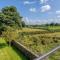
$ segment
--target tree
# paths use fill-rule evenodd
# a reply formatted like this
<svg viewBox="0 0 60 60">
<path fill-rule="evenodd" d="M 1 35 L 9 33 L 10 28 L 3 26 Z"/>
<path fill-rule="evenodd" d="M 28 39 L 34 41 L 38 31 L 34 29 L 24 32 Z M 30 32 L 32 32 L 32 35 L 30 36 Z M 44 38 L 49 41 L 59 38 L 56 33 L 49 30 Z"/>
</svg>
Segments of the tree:
<svg viewBox="0 0 60 60">
<path fill-rule="evenodd" d="M 9 42 L 10 47 L 11 45 L 11 41 L 13 40 L 17 40 L 19 36 L 17 31 L 10 27 L 7 27 L 7 30 L 2 33 L 2 36 L 5 37 L 7 42 Z"/>
<path fill-rule="evenodd" d="M 1 10 L 5 17 L 4 22 L 6 25 L 13 27 L 21 27 L 21 17 L 17 11 L 16 7 L 12 6 L 8 6 L 3 8 L 1 9 L 3 10 Z"/>
<path fill-rule="evenodd" d="M 52 22 L 50 25 L 50 26 L 54 26 L 56 24 Z"/>
<path fill-rule="evenodd" d="M 2 8 L 1 12 L 0 12 L 0 32 L 2 32 L 2 36 L 4 36 L 9 41 L 9 45 L 11 45 L 11 42 L 12 40 L 16 40 L 18 38 L 19 35 L 18 34 L 17 31 L 15 30 L 19 28 L 22 28 L 22 23 L 21 22 L 22 21 L 22 18 L 17 11 L 16 7 L 13 6 L 7 6 L 7 7 Z M 17 28 L 15 29 L 15 28 Z M 1 34 L 1 33 L 0 33 Z"/>
<path fill-rule="evenodd" d="M 0 13 L 0 33 L 3 33 L 1 32 L 5 30 L 5 26 L 4 21 L 5 17 L 3 13 Z"/>
<path fill-rule="evenodd" d="M 21 24 L 22 24 L 22 27 L 25 27 L 25 22 L 23 20 Z"/>
</svg>

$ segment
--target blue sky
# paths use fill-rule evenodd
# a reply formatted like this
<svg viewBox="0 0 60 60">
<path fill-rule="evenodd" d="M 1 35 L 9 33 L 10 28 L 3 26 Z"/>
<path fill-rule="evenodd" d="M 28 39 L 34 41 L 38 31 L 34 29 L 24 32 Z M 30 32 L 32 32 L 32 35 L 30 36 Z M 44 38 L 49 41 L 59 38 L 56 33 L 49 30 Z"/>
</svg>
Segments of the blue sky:
<svg viewBox="0 0 60 60">
<path fill-rule="evenodd" d="M 60 23 L 60 0 L 0 0 L 0 9 L 6 6 L 12 6 L 10 5 L 16 6 L 17 9 L 21 16 L 22 14 L 23 18 L 23 19 L 26 23 L 31 24 L 35 24 L 48 23 L 55 22 L 56 24 L 56 22 Z"/>
</svg>

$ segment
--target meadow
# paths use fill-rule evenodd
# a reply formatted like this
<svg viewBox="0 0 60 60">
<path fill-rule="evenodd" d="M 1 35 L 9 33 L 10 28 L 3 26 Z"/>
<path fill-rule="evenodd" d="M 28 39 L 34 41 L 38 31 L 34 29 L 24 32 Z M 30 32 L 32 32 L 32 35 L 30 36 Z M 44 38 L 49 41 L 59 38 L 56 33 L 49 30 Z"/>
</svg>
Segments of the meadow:
<svg viewBox="0 0 60 60">
<path fill-rule="evenodd" d="M 60 60 L 60 50 L 57 51 L 50 56 L 49 55 L 49 60 Z"/>
<path fill-rule="evenodd" d="M 30 29 L 30 28 L 24 28 L 22 32 L 23 34 L 22 35 L 20 34 L 20 38 L 18 39 L 18 42 L 19 42 L 28 48 L 27 48 L 30 49 L 31 51 L 34 52 L 35 54 L 42 55 L 50 51 L 51 49 L 55 48 L 55 47 L 60 45 L 60 32 L 58 31 L 51 32 L 50 30 L 46 30 L 46 29 L 44 30 L 44 29 L 41 29 L 39 28 L 39 29 Z M 56 26 L 56 29 L 55 29 L 55 26 L 54 26 L 54 30 L 59 30 L 59 27 Z M 53 29 L 53 27 L 51 27 L 51 31 Z M 60 56 L 60 54 L 57 53 L 58 55 L 57 56 Z M 52 58 L 50 60 L 54 60 L 54 56 L 53 59 Z M 28 34 L 25 34 L 25 33 L 28 33 Z M 19 33 L 21 33 L 19 32 Z M 24 33 L 24 32 L 26 32 Z M 31 32 L 33 32 L 31 33 Z M 32 33 L 34 33 L 32 34 Z M 57 58 L 55 60 L 57 59 Z M 49 29 L 49 28 L 48 28 Z M 28 32 L 29 32 L 29 33 Z M 39 32 L 39 33 L 38 33 Z M 54 55 L 55 56 L 55 55 Z"/>
<path fill-rule="evenodd" d="M 48 29 L 53 30 L 60 30 L 60 26 L 48 26 Z"/>
<path fill-rule="evenodd" d="M 52 49 L 55 47 L 60 45 L 60 32 L 58 31 L 51 32 L 52 31 L 46 30 L 46 29 L 40 29 L 40 28 L 38 29 L 35 28 L 33 29 L 33 28 L 24 28 L 20 30 L 16 30 L 18 33 L 19 34 L 19 38 L 16 41 L 18 41 L 20 43 L 23 44 L 24 46 L 27 47 L 27 49 L 31 50 L 32 52 L 34 52 L 35 54 L 37 54 L 37 55 L 42 55 L 50 51 Z M 0 38 L 0 52 L 1 52 L 0 57 L 1 60 L 6 60 L 7 59 L 7 60 L 11 60 L 12 59 L 12 60 L 27 60 L 27 58 L 21 53 L 17 49 L 18 48 L 12 47 L 12 46 L 8 46 L 8 44 L 6 43 L 6 41 L 4 40 L 4 38 Z M 48 57 L 49 60 L 54 60 L 54 59 L 57 60 L 57 57 L 59 57 L 60 56 L 60 54 L 59 54 L 60 51 L 58 51 L 55 54 L 53 54 L 53 56 L 52 55 Z M 2 58 L 2 56 L 4 57 Z M 58 29 L 59 30 L 59 28 Z M 56 56 L 58 56 L 56 57 Z M 51 29 L 52 29 L 52 28 Z M 15 57 L 16 56 L 16 57 Z"/>
</svg>

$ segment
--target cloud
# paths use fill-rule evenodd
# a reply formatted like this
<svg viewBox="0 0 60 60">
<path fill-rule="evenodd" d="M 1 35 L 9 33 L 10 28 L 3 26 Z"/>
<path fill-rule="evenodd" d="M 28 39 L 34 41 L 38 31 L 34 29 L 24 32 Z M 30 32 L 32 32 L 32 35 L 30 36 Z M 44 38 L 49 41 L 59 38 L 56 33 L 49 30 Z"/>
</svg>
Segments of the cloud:
<svg viewBox="0 0 60 60">
<path fill-rule="evenodd" d="M 50 0 L 40 0 L 40 2 L 41 4 L 46 3 Z"/>
<path fill-rule="evenodd" d="M 41 12 L 45 12 L 50 10 L 51 8 L 51 6 L 49 5 L 45 5 L 41 7 Z"/>
<path fill-rule="evenodd" d="M 36 8 L 30 8 L 29 11 L 32 12 L 36 12 Z"/>
<path fill-rule="evenodd" d="M 26 18 L 25 18 L 27 23 L 29 23 L 29 20 L 27 16 Z"/>
<path fill-rule="evenodd" d="M 41 19 L 37 20 L 33 19 L 35 20 L 34 24 L 44 24 L 49 23 L 49 24 L 53 22 L 54 23 L 60 23 L 60 19 L 58 18 L 56 19 L 45 19 L 39 20 Z M 32 22 L 31 21 L 31 23 L 32 23 Z"/>
<path fill-rule="evenodd" d="M 60 18 L 60 15 L 58 15 L 57 18 Z"/>
<path fill-rule="evenodd" d="M 59 10 L 55 12 L 57 13 L 55 14 L 60 14 L 60 10 Z"/>
<path fill-rule="evenodd" d="M 26 5 L 29 4 L 27 5 L 32 4 L 36 3 L 36 2 L 24 1 L 24 4 Z"/>
<path fill-rule="evenodd" d="M 53 22 L 54 23 L 60 23 L 60 16 L 56 18 L 51 19 L 53 18 L 49 19 L 36 19 L 38 20 L 34 19 L 30 19 L 27 17 L 24 18 L 25 23 L 28 25 L 28 24 L 33 25 L 39 24 L 37 25 L 44 24 L 49 23 L 49 24 Z M 33 20 L 34 20 L 34 21 L 33 22 Z"/>
<path fill-rule="evenodd" d="M 26 16 L 25 18 L 24 16 L 22 20 L 27 24 L 31 23 L 30 22 L 30 19 Z"/>
<path fill-rule="evenodd" d="M 40 0 L 40 4 L 48 3 L 48 1 L 55 1 L 53 0 Z"/>
</svg>

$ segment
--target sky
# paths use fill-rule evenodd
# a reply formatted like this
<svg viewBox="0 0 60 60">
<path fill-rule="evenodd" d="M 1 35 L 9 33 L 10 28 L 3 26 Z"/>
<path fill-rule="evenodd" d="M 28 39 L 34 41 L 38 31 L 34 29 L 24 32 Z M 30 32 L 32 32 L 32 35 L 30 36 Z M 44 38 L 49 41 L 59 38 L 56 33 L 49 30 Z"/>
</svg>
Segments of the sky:
<svg viewBox="0 0 60 60">
<path fill-rule="evenodd" d="M 23 21 L 24 19 L 25 23 L 30 24 L 41 24 L 54 22 L 55 23 L 60 23 L 60 0 L 0 0 L 0 11 L 3 7 L 8 6 L 15 6 L 20 14 L 22 17 L 23 15 Z"/>
</svg>

